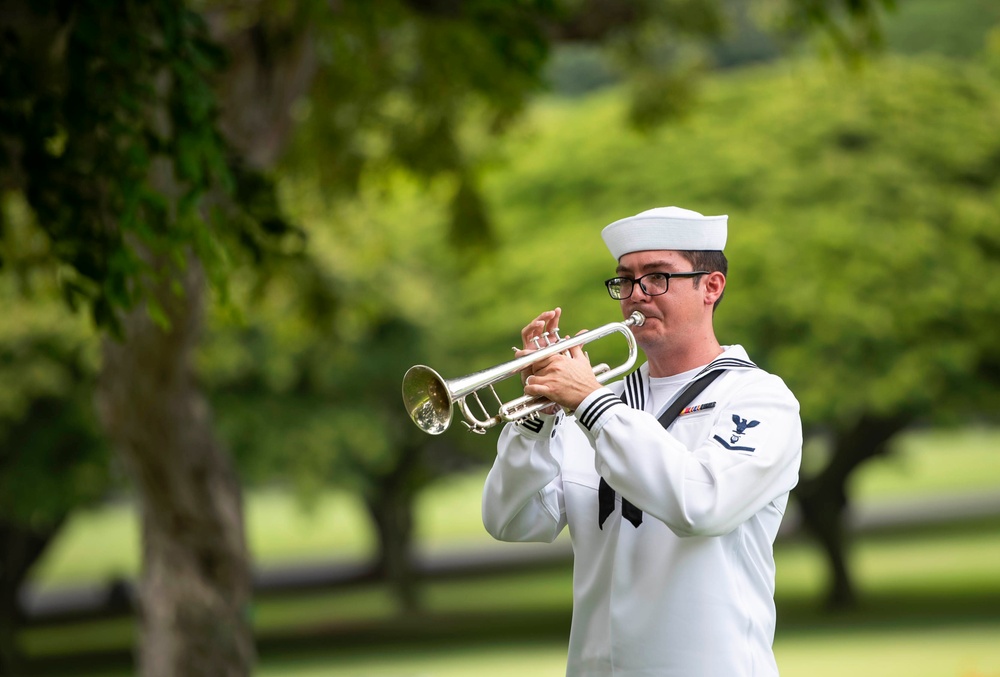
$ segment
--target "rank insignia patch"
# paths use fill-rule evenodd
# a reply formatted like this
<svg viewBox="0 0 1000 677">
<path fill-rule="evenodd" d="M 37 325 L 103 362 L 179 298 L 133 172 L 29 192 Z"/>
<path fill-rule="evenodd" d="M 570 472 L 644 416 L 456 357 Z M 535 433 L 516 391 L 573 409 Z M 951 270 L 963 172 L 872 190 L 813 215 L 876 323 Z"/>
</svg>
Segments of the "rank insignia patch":
<svg viewBox="0 0 1000 677">
<path fill-rule="evenodd" d="M 738 446 L 748 429 L 758 426 L 760 422 L 756 420 L 748 420 L 739 416 L 737 413 L 732 416 L 735 427 L 732 431 L 728 441 L 718 435 L 714 435 L 714 439 L 727 449 L 733 450 L 754 452 L 755 448 L 747 446 Z"/>
</svg>

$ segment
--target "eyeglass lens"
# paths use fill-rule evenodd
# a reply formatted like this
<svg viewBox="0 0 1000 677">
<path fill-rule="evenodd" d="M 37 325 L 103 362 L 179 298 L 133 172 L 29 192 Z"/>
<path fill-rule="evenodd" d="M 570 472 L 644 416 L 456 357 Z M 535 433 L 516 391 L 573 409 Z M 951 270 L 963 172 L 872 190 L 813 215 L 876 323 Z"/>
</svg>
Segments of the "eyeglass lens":
<svg viewBox="0 0 1000 677">
<path fill-rule="evenodd" d="M 652 296 L 664 294 L 668 289 L 669 281 L 669 277 L 660 273 L 652 273 L 639 278 L 634 281 L 627 278 L 616 278 L 610 282 L 608 286 L 612 296 L 618 299 L 627 298 L 632 294 L 634 288 L 634 284 L 639 284 L 645 294 Z"/>
</svg>

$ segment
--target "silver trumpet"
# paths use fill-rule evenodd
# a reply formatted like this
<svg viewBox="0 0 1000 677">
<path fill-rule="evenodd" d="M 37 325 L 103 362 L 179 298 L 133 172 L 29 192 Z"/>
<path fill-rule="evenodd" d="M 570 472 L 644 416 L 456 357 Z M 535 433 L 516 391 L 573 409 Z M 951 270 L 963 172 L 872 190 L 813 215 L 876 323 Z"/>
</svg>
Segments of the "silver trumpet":
<svg viewBox="0 0 1000 677">
<path fill-rule="evenodd" d="M 450 426 L 453 414 L 453 406 L 456 402 L 465 419 L 464 424 L 474 433 L 483 434 L 490 428 L 504 422 L 510 422 L 532 417 L 552 403 L 543 397 L 525 395 L 504 403 L 494 389 L 494 384 L 516 375 L 531 365 L 568 350 L 600 339 L 616 332 L 621 333 L 627 340 L 629 352 L 627 360 L 613 370 L 606 364 L 596 365 L 593 369 L 598 381 L 602 384 L 630 370 L 637 359 L 637 346 L 630 327 L 643 325 L 646 316 L 636 310 L 626 321 L 607 324 L 594 330 L 581 333 L 571 338 L 560 338 L 557 330 L 552 341 L 546 332 L 543 336 L 546 345 L 542 346 L 539 339 L 535 340 L 538 350 L 505 363 L 461 377 L 446 380 L 431 368 L 421 365 L 412 366 L 405 374 L 402 385 L 402 393 L 404 404 L 413 422 L 424 432 L 434 435 L 441 434 Z M 488 388 L 500 406 L 498 413 L 491 416 L 478 396 L 478 391 Z M 481 418 L 474 414 L 466 400 L 471 395 L 481 412 Z"/>
</svg>

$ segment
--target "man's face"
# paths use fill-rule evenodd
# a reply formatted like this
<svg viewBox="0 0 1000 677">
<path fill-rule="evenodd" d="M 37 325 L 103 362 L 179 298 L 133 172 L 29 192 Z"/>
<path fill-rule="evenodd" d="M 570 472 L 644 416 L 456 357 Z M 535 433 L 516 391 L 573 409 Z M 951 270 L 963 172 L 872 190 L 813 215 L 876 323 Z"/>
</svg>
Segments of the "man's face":
<svg viewBox="0 0 1000 677">
<path fill-rule="evenodd" d="M 631 296 L 620 301 L 624 318 L 637 310 L 645 314 L 646 320 L 643 326 L 632 329 L 637 342 L 648 354 L 659 347 L 667 348 L 686 338 L 695 339 L 703 333 L 706 311 L 704 285 L 695 286 L 704 276 L 696 278 L 669 278 L 667 292 L 653 297 L 648 295 L 638 283 L 634 285 Z M 677 273 L 689 272 L 693 270 L 691 263 L 678 252 L 657 250 L 634 252 L 621 256 L 616 275 L 636 279 L 654 272 Z"/>
</svg>

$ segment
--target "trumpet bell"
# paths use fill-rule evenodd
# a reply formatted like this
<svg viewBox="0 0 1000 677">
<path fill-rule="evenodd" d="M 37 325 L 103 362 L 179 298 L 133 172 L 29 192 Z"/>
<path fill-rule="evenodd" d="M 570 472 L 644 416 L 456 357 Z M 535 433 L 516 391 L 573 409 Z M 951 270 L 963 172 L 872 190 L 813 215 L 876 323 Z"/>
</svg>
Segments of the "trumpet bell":
<svg viewBox="0 0 1000 677">
<path fill-rule="evenodd" d="M 453 414 L 453 400 L 446 382 L 435 370 L 423 365 L 416 365 L 407 370 L 404 376 L 402 387 L 402 393 L 405 407 L 412 420 L 420 429 L 429 434 L 436 435 L 443 433 L 450 425 Z"/>
</svg>

